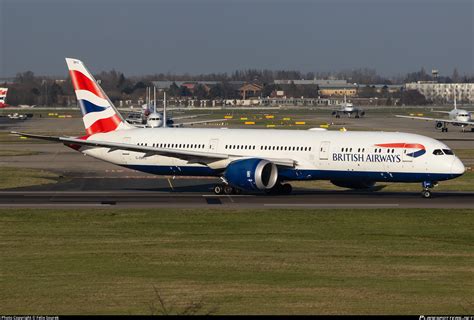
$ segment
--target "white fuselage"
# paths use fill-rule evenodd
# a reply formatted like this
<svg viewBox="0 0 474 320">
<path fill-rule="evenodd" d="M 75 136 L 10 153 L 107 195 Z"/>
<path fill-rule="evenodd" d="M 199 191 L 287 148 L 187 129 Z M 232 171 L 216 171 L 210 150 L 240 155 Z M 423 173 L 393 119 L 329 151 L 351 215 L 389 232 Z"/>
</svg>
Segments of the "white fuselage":
<svg viewBox="0 0 474 320">
<path fill-rule="evenodd" d="M 454 121 L 458 121 L 459 123 L 466 122 L 466 123 L 472 121 L 470 112 L 462 109 L 454 109 L 449 112 L 449 119 Z"/>
<path fill-rule="evenodd" d="M 356 111 L 357 110 L 352 103 L 347 103 L 342 106 L 342 111 L 347 113 L 351 113 Z"/>
<path fill-rule="evenodd" d="M 293 159 L 296 163 L 294 168 L 279 167 L 279 177 L 283 180 L 310 180 L 314 179 L 354 181 L 362 180 L 373 181 L 398 181 L 402 182 L 437 181 L 451 179 L 464 173 L 464 166 L 458 158 L 449 152 L 433 152 L 437 150 L 450 150 L 446 145 L 434 139 L 416 134 L 383 132 L 355 132 L 251 129 L 138 128 L 91 135 L 88 140 L 124 143 L 160 148 L 206 152 L 230 155 L 226 160 L 188 161 L 172 157 L 98 147 L 84 147 L 80 150 L 86 154 L 111 163 L 154 174 L 173 175 L 219 176 L 232 161 L 243 158 L 282 159 Z"/>
</svg>

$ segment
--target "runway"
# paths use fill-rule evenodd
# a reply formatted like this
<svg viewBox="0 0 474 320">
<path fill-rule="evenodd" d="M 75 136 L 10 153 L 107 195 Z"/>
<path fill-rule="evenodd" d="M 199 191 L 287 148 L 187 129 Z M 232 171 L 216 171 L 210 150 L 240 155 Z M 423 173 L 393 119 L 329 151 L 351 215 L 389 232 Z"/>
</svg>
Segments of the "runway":
<svg viewBox="0 0 474 320">
<path fill-rule="evenodd" d="M 422 199 L 419 193 L 360 192 L 328 191 L 296 191 L 295 194 L 283 196 L 255 195 L 215 195 L 209 192 L 199 192 L 183 193 L 148 191 L 10 191 L 1 191 L 0 196 L 0 208 L 74 208 L 99 207 L 150 208 L 228 208 L 243 209 L 248 208 L 259 209 L 278 208 L 325 208 L 329 209 L 342 208 L 346 209 L 355 208 L 473 208 L 474 198 L 474 193 L 440 193 L 435 193 L 431 199 Z"/>
</svg>

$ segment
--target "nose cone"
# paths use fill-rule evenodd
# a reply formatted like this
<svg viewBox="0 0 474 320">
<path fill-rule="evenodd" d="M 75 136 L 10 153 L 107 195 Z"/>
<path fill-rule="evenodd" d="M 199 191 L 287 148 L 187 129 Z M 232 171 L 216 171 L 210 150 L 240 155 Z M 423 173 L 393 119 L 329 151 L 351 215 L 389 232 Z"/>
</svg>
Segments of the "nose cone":
<svg viewBox="0 0 474 320">
<path fill-rule="evenodd" d="M 459 176 L 465 173 L 465 168 L 463 164 L 460 159 L 456 157 L 453 162 L 451 168 L 451 174 L 456 175 L 454 176 Z"/>
</svg>

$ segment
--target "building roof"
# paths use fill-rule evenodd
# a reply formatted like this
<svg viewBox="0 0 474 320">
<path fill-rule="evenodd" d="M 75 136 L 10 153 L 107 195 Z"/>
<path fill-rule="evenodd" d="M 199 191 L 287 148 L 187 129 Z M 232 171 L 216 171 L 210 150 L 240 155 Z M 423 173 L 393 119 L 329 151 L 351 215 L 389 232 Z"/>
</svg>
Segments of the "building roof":
<svg viewBox="0 0 474 320">
<path fill-rule="evenodd" d="M 251 90 L 255 91 L 259 91 L 263 89 L 263 86 L 259 84 L 255 83 L 247 83 L 240 87 L 241 92 L 242 91 L 247 91 Z"/>
<path fill-rule="evenodd" d="M 184 86 L 182 85 L 195 84 L 193 85 L 199 84 L 211 86 L 215 85 L 221 82 L 217 81 L 192 81 L 194 80 L 186 81 L 179 81 L 163 80 L 159 80 L 157 81 L 152 81 L 152 83 L 156 88 L 161 89 L 169 89 L 173 83 L 173 82 L 179 87 Z"/>
<path fill-rule="evenodd" d="M 347 80 L 343 80 L 323 79 L 311 79 L 309 80 L 301 79 L 299 80 L 274 80 L 275 85 L 276 84 L 289 84 L 293 83 L 296 85 L 320 85 L 318 86 L 325 85 L 344 85 L 348 84 Z"/>
</svg>

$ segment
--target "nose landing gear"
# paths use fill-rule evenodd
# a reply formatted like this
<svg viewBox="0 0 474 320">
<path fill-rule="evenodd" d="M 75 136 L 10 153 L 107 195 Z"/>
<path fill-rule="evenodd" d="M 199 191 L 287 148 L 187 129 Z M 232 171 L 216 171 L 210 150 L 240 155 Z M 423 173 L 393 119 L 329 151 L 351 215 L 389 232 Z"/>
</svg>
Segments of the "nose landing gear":
<svg viewBox="0 0 474 320">
<path fill-rule="evenodd" d="M 433 187 L 437 186 L 437 182 L 429 181 L 424 181 L 422 184 L 423 190 L 421 193 L 422 197 L 425 198 L 431 198 L 432 194 L 431 190 L 429 189 L 435 188 Z"/>
</svg>

